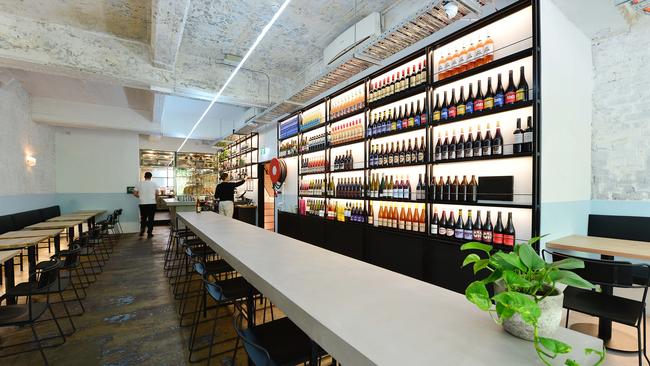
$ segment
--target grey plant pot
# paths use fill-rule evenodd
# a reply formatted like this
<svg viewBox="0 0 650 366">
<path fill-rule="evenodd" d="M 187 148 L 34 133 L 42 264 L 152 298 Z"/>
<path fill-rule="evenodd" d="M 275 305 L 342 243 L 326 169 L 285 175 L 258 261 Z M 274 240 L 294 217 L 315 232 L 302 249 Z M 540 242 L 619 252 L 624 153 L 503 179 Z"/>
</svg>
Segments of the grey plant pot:
<svg viewBox="0 0 650 366">
<path fill-rule="evenodd" d="M 540 301 L 538 305 L 541 311 L 541 315 L 538 321 L 538 335 L 542 337 L 552 337 L 560 326 L 563 307 L 563 292 L 557 288 L 557 295 L 549 296 Z M 534 331 L 533 326 L 523 321 L 519 314 L 515 314 L 510 318 L 503 321 L 502 326 L 507 332 L 519 338 L 531 341 L 534 339 Z M 494 283 L 495 293 L 503 292 L 506 289 L 502 283 Z"/>
</svg>

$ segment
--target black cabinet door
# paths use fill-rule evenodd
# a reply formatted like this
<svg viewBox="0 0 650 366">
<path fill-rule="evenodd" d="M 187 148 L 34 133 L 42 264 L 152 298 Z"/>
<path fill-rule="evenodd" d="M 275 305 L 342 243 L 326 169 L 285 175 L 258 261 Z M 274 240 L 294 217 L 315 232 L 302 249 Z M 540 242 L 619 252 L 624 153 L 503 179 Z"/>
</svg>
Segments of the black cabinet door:
<svg viewBox="0 0 650 366">
<path fill-rule="evenodd" d="M 364 227 L 360 224 L 354 224 L 328 220 L 326 222 L 326 236 L 324 248 L 356 259 L 363 260 L 364 244 Z"/>
<path fill-rule="evenodd" d="M 418 279 L 423 279 L 423 237 L 416 235 L 381 229 L 380 228 L 366 227 L 365 260 L 370 263 Z"/>
<path fill-rule="evenodd" d="M 278 229 L 278 233 L 284 235 L 297 239 L 299 239 L 298 231 L 297 231 L 299 223 L 298 220 L 298 215 L 293 213 L 278 211 L 278 224 L 277 222 Z"/>
<path fill-rule="evenodd" d="M 298 239 L 306 242 L 320 247 L 324 247 L 325 241 L 325 220 L 319 217 L 315 216 L 306 216 L 298 215 Z"/>
<path fill-rule="evenodd" d="M 485 273 L 480 272 L 476 277 L 473 273 L 471 265 L 464 268 L 460 268 L 466 256 L 472 252 L 466 251 L 460 252 L 461 244 L 442 240 L 431 239 L 427 239 L 425 243 L 424 256 L 425 275 L 424 280 L 435 285 L 446 288 L 455 292 L 464 293 L 467 286 L 472 282 L 477 279 L 485 277 Z M 480 256 L 485 256 L 479 252 L 475 252 Z"/>
</svg>

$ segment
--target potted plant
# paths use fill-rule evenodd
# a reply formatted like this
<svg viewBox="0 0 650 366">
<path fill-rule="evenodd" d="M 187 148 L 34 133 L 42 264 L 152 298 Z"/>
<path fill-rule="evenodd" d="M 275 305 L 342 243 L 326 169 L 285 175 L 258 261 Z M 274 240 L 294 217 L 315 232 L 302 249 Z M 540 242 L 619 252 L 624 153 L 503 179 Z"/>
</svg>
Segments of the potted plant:
<svg viewBox="0 0 650 366">
<path fill-rule="evenodd" d="M 560 283 L 584 289 L 593 289 L 595 286 L 570 270 L 584 268 L 584 262 L 578 259 L 570 258 L 551 263 L 545 262 L 538 254 L 532 245 L 541 238 L 535 237 L 524 243 L 515 245 L 512 252 L 494 251 L 492 246 L 477 242 L 470 242 L 461 246 L 461 251 L 472 250 L 486 254 L 485 259 L 475 253 L 468 254 L 461 267 L 472 265 L 475 274 L 485 269 L 486 278 L 472 282 L 465 290 L 466 298 L 480 309 L 489 313 L 497 323 L 502 325 L 506 331 L 518 337 L 533 341 L 536 353 L 544 364 L 551 366 L 550 360 L 559 356 L 571 352 L 571 346 L 551 337 L 559 327 L 562 315 L 563 293 L 555 286 Z M 600 358 L 593 366 L 601 365 L 606 355 L 604 350 L 585 349 L 586 354 L 597 354 Z M 580 365 L 574 360 L 567 359 L 564 365 L 573 366 Z M 494 286 L 495 295 L 489 296 L 488 285 Z"/>
</svg>

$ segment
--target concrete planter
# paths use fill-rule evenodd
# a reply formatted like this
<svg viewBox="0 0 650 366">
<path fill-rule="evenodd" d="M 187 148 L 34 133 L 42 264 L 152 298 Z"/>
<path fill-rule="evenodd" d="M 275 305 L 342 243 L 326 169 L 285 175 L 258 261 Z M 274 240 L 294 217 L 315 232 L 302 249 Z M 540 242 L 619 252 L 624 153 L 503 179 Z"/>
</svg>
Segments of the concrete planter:
<svg viewBox="0 0 650 366">
<path fill-rule="evenodd" d="M 542 337 L 552 337 L 560 326 L 563 306 L 563 293 L 558 289 L 556 289 L 556 294 L 545 298 L 538 303 L 542 314 L 538 320 L 538 335 Z M 534 339 L 534 331 L 532 326 L 522 320 L 520 314 L 515 314 L 510 318 L 503 321 L 502 326 L 507 332 L 519 338 L 531 341 Z M 505 286 L 501 283 L 495 283 L 494 287 L 496 293 L 505 291 Z"/>
</svg>

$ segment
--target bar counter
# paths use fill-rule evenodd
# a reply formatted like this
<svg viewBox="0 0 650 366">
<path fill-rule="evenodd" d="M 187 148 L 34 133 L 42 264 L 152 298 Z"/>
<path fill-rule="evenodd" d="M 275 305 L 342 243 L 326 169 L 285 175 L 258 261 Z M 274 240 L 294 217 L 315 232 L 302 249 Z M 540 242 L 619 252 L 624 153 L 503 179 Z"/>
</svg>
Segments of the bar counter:
<svg viewBox="0 0 650 366">
<path fill-rule="evenodd" d="M 209 212 L 178 212 L 179 218 L 255 287 L 266 296 L 306 333 L 342 364 L 349 365 L 522 365 L 540 365 L 532 343 L 510 336 L 485 313 L 477 309 L 460 294 L 269 231 Z M 584 356 L 583 348 L 602 349 L 602 340 L 560 327 L 555 337 L 574 346 L 571 357 L 582 364 L 592 364 L 597 359 L 594 355 Z M 563 359 L 557 358 L 557 364 L 563 364 Z M 399 250 L 399 243 L 395 243 L 395 251 Z"/>
</svg>

